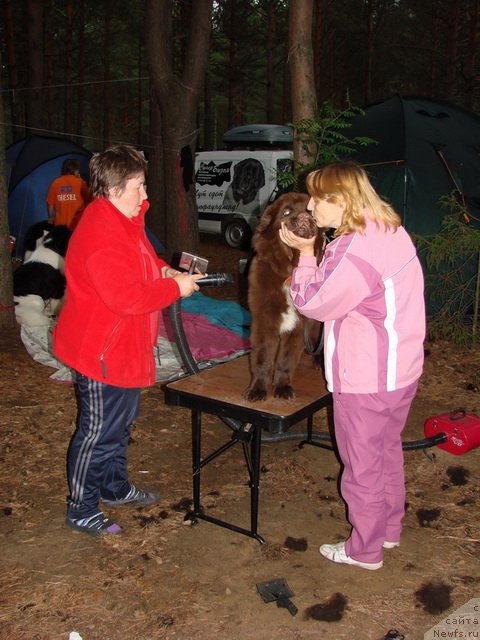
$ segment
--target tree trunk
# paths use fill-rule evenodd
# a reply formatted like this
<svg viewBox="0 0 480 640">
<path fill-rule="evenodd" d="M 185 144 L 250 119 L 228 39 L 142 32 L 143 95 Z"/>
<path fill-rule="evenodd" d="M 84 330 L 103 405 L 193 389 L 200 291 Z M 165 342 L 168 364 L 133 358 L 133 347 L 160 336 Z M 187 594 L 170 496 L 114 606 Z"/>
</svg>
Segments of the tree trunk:
<svg viewBox="0 0 480 640">
<path fill-rule="evenodd" d="M 27 0 L 26 4 L 27 12 L 28 45 L 29 67 L 29 89 L 26 107 L 26 120 L 27 134 L 35 133 L 44 126 L 43 114 L 44 112 L 44 103 L 41 88 L 43 85 L 43 61 L 44 57 L 43 42 L 43 28 L 44 4 L 43 0 Z"/>
<path fill-rule="evenodd" d="M 448 6 L 449 26 L 446 47 L 445 91 L 445 98 L 455 102 L 458 87 L 457 82 L 458 66 L 458 54 L 460 34 L 460 7 L 457 0 L 453 0 Z"/>
<path fill-rule="evenodd" d="M 478 79 L 476 73 L 476 62 L 478 54 L 479 29 L 480 17 L 480 4 L 479 0 L 474 0 L 471 7 L 467 12 L 469 26 L 468 43 L 465 66 L 466 86 L 465 106 L 470 109 L 473 109 L 475 102 L 475 96 L 478 90 Z"/>
<path fill-rule="evenodd" d="M 291 82 L 292 108 L 293 123 L 296 124 L 305 119 L 314 117 L 317 107 L 313 62 L 312 35 L 313 0 L 296 0 L 290 4 L 289 23 L 289 63 Z M 294 157 L 297 162 L 307 163 L 309 158 L 307 153 L 303 149 L 300 141 L 294 139 Z"/>
<path fill-rule="evenodd" d="M 12 273 L 11 252 L 9 246 L 9 233 L 7 209 L 7 190 L 5 156 L 5 132 L 3 108 L 3 102 L 0 98 L 0 133 L 0 330 L 15 326 L 15 321 L 13 303 L 13 288 Z M 1 67 L 1 51 L 0 53 L 0 69 Z"/>
<path fill-rule="evenodd" d="M 438 61 L 441 57 L 439 52 L 442 48 L 442 42 L 439 36 L 439 19 L 435 16 L 429 16 L 430 24 L 427 25 L 428 31 L 430 35 L 431 44 L 429 54 L 429 62 L 428 66 L 429 80 L 429 94 L 434 96 L 439 82 Z"/>
<path fill-rule="evenodd" d="M 73 95 L 72 87 L 73 77 L 73 22 L 74 8 L 72 0 L 68 0 L 65 4 L 65 13 L 66 17 L 65 24 L 66 35 L 64 68 L 65 72 L 64 81 L 64 109 L 63 130 L 67 136 L 71 136 L 74 132 Z M 76 141 L 76 136 L 71 138 Z"/>
<path fill-rule="evenodd" d="M 103 74 L 104 78 L 103 93 L 103 144 L 105 148 L 109 147 L 111 144 L 112 135 L 110 107 L 111 94 L 110 75 L 110 59 L 111 37 L 111 21 L 110 0 L 105 3 L 104 18 L 103 45 Z"/>
<path fill-rule="evenodd" d="M 280 123 L 287 123 L 292 121 L 291 104 L 292 98 L 291 93 L 291 89 L 290 74 L 288 64 L 284 64 L 282 67 L 282 74 L 281 97 L 281 112 Z"/>
<path fill-rule="evenodd" d="M 315 0 L 315 22 L 313 40 L 313 53 L 314 69 L 315 87 L 317 99 L 320 101 L 322 76 L 322 67 L 324 63 L 322 59 L 323 31 L 323 0 Z"/>
<path fill-rule="evenodd" d="M 366 0 L 365 4 L 366 16 L 366 53 L 367 57 L 366 62 L 365 93 L 364 101 L 367 103 L 371 102 L 372 98 L 372 89 L 373 83 L 372 79 L 373 69 L 374 47 L 374 9 L 371 0 Z"/>
<path fill-rule="evenodd" d="M 204 149 L 211 149 L 215 147 L 217 142 L 216 122 L 214 109 L 211 98 L 211 82 L 210 75 L 207 71 L 205 78 L 203 97 L 203 145 L 202 145 Z"/>
<path fill-rule="evenodd" d="M 242 124 L 243 112 L 241 107 L 242 103 L 242 96 L 241 83 L 238 81 L 241 76 L 238 70 L 238 42 L 236 35 L 238 29 L 237 4 L 237 0 L 230 0 L 228 4 L 228 18 L 226 22 L 226 30 L 229 42 L 228 87 L 228 96 L 227 129 Z"/>
<path fill-rule="evenodd" d="M 142 73 L 142 39 L 139 33 L 138 46 L 138 52 L 137 71 L 138 75 L 137 88 L 137 142 L 138 146 L 141 146 L 143 141 L 143 129 L 142 125 L 143 119 L 143 96 Z"/>
<path fill-rule="evenodd" d="M 77 59 L 78 79 L 78 83 L 76 93 L 77 110 L 76 115 L 76 125 L 75 129 L 77 134 L 81 137 L 84 127 L 83 123 L 84 113 L 84 106 L 85 92 L 83 83 L 85 79 L 85 11 L 84 0 L 79 0 L 78 3 L 77 31 L 78 39 L 78 55 Z M 79 137 L 76 141 L 80 144 L 83 144 L 83 138 Z"/>
<path fill-rule="evenodd" d="M 162 133 L 160 110 L 156 101 L 152 96 L 150 103 L 150 141 L 151 147 L 148 157 L 148 175 L 147 179 L 148 187 L 148 199 L 151 205 L 146 217 L 146 221 L 149 227 L 161 242 L 166 245 L 167 234 L 166 223 L 166 215 L 164 215 L 165 190 L 165 183 L 163 178 L 164 170 L 164 165 Z"/>
<path fill-rule="evenodd" d="M 147 53 L 155 99 L 158 104 L 160 115 L 162 158 L 162 166 L 155 164 L 149 168 L 149 185 L 153 179 L 163 181 L 164 193 L 162 201 L 156 202 L 151 198 L 152 212 L 151 217 L 164 217 L 165 235 L 159 239 L 165 244 L 167 256 L 173 263 L 182 251 L 197 252 L 199 239 L 198 224 L 198 215 L 195 198 L 194 171 L 193 165 L 196 139 L 198 134 L 196 117 L 207 66 L 213 0 L 196 0 L 192 4 L 189 23 L 189 30 L 180 59 L 184 64 L 174 64 L 172 34 L 173 0 L 165 0 L 159 3 L 154 0 L 147 0 L 146 31 Z M 152 194 L 161 192 L 154 188 Z M 155 223 L 155 228 L 163 226 Z"/>
<path fill-rule="evenodd" d="M 6 65 L 8 73 L 9 86 L 12 91 L 9 94 L 9 99 L 12 127 L 12 137 L 14 141 L 24 135 L 20 132 L 20 126 L 21 122 L 19 104 L 20 106 L 20 98 L 15 92 L 19 85 L 17 61 L 15 47 L 15 34 L 14 23 L 11 0 L 5 0 L 4 5 L 4 19 L 5 39 Z"/>
<path fill-rule="evenodd" d="M 269 0 L 268 4 L 267 25 L 267 40 L 266 53 L 267 57 L 266 64 L 266 122 L 271 123 L 276 122 L 275 118 L 274 79 L 274 54 L 276 47 L 276 0 Z"/>
<path fill-rule="evenodd" d="M 54 39 L 52 36 L 52 15 L 48 10 L 44 15 L 44 65 L 43 74 L 45 90 L 44 94 L 45 114 L 45 126 L 48 132 L 57 128 L 57 114 L 58 110 L 57 106 L 58 100 L 53 99 L 55 90 L 51 86 L 55 84 L 53 80 L 54 60 Z"/>
</svg>

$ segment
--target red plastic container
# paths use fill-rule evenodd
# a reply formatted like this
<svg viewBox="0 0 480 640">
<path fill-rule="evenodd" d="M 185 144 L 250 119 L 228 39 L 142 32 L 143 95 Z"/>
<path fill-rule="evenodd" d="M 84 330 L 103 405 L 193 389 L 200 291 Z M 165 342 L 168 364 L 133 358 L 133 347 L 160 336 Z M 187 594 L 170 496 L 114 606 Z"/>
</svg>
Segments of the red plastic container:
<svg viewBox="0 0 480 640">
<path fill-rule="evenodd" d="M 424 433 L 427 438 L 435 435 L 439 433 L 445 433 L 448 438 L 437 446 L 455 455 L 462 455 L 480 445 L 480 417 L 472 414 L 467 414 L 464 409 L 459 408 L 449 413 L 427 419 L 424 425 Z"/>
</svg>

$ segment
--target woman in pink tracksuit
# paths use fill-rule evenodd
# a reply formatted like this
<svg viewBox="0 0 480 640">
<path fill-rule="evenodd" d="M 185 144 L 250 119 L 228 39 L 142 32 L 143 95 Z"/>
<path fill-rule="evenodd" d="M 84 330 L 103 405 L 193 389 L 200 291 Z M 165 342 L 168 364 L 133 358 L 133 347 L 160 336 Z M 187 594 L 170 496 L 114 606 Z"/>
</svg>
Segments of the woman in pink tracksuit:
<svg viewBox="0 0 480 640">
<path fill-rule="evenodd" d="M 383 550 L 399 546 L 405 499 L 403 460 L 401 436 L 423 367 L 423 343 L 425 335 L 425 315 L 422 270 L 413 244 L 395 211 L 377 195 L 363 169 L 354 162 L 329 164 L 309 174 L 306 184 L 311 198 L 308 206 L 320 228 L 335 228 L 334 239 L 327 247 L 321 263 L 317 267 L 312 240 L 299 238 L 282 226 L 280 237 L 286 244 L 300 252 L 299 264 L 292 274 L 291 293 L 295 306 L 302 315 L 324 322 L 324 351 L 327 385 L 333 396 L 336 444 L 344 466 L 341 480 L 341 492 L 348 508 L 348 519 L 353 529 L 345 542 L 321 545 L 320 553 L 331 561 L 374 570 L 383 565 Z"/>
</svg>

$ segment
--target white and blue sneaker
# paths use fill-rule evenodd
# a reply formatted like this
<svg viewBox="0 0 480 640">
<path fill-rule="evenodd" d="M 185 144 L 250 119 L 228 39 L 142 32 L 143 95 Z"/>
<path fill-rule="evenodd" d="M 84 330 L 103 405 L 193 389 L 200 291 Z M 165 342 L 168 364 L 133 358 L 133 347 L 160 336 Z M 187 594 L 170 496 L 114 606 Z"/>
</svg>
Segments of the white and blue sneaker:
<svg viewBox="0 0 480 640">
<path fill-rule="evenodd" d="M 156 504 L 159 500 L 159 495 L 154 493 L 149 492 L 137 488 L 133 485 L 131 485 L 130 490 L 124 498 L 114 500 L 110 500 L 102 498 L 101 500 L 106 506 L 111 507 L 126 505 L 146 506 Z"/>
<path fill-rule="evenodd" d="M 121 526 L 109 520 L 103 513 L 100 512 L 92 516 L 85 518 L 74 519 L 67 517 L 65 522 L 70 528 L 87 534 L 94 537 L 98 537 L 106 535 L 116 535 L 120 534 L 124 531 Z"/>
<path fill-rule="evenodd" d="M 345 548 L 345 541 L 334 544 L 324 544 L 319 547 L 320 554 L 326 558 L 336 563 L 350 565 L 360 567 L 369 570 L 375 570 L 380 569 L 383 565 L 383 560 L 376 563 L 369 563 L 358 561 L 346 555 Z"/>
</svg>

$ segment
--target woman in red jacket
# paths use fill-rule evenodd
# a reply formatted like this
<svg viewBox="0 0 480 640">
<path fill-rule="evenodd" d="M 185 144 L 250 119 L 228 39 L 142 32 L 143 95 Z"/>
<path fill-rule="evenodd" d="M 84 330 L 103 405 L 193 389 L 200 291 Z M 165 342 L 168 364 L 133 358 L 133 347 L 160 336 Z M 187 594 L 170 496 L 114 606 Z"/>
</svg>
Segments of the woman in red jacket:
<svg viewBox="0 0 480 640">
<path fill-rule="evenodd" d="M 146 161 L 142 153 L 127 145 L 120 145 L 93 156 L 90 165 L 91 188 L 94 199 L 87 207 L 70 241 L 65 266 L 67 283 L 66 298 L 54 332 L 54 352 L 59 359 L 76 371 L 79 406 L 79 423 L 70 445 L 67 460 L 69 490 L 66 524 L 74 529 L 96 536 L 122 533 L 122 528 L 107 518 L 99 508 L 99 502 L 111 507 L 127 504 L 145 506 L 159 501 L 157 495 L 135 487 L 128 480 L 126 452 L 132 423 L 138 414 L 140 388 L 155 383 L 153 348 L 157 341 L 159 322 L 159 310 L 170 305 L 180 297 L 189 296 L 199 288 L 195 281 L 202 275 L 190 275 L 176 271 L 156 255 L 145 234 L 144 217 L 149 205 L 145 188 Z"/>
</svg>

